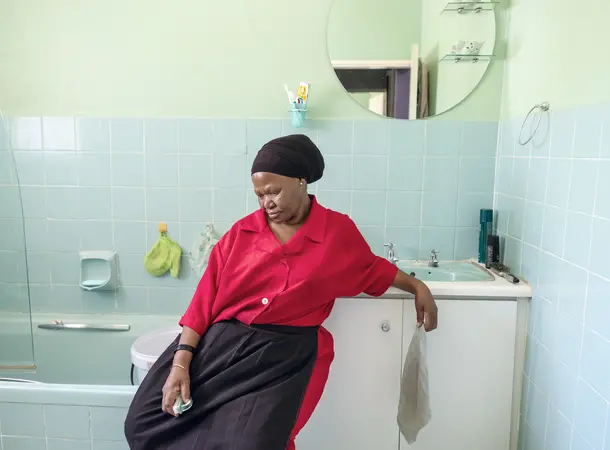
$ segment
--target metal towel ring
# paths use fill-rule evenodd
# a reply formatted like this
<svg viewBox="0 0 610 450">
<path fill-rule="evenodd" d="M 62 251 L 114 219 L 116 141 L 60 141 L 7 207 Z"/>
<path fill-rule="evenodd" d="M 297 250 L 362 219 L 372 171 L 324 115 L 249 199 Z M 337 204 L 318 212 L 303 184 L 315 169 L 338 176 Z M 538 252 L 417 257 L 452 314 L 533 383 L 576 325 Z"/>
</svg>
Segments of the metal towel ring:
<svg viewBox="0 0 610 450">
<path fill-rule="evenodd" d="M 527 114 L 521 126 L 521 127 L 518 139 L 518 143 L 522 146 L 526 145 L 532 140 L 539 128 L 541 121 L 542 116 L 542 112 L 545 112 L 549 110 L 550 106 L 548 102 L 542 102 L 542 103 L 534 105 Z M 540 114 L 538 115 L 538 119 L 535 126 L 532 131 L 530 137 L 526 140 L 522 142 L 522 136 L 525 124 L 532 113 L 536 111 L 536 110 L 540 110 Z"/>
</svg>

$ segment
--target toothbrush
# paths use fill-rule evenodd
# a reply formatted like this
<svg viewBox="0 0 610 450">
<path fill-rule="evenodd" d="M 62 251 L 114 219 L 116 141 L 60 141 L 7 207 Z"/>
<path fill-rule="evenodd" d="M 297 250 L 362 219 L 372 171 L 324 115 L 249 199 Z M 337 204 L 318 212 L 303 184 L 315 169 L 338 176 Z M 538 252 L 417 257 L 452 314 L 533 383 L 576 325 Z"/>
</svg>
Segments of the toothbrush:
<svg viewBox="0 0 610 450">
<path fill-rule="evenodd" d="M 294 94 L 290 91 L 289 90 L 287 84 L 284 84 L 284 88 L 286 93 L 288 97 L 289 103 L 292 106 L 294 106 L 295 102 L 295 98 Z"/>
</svg>

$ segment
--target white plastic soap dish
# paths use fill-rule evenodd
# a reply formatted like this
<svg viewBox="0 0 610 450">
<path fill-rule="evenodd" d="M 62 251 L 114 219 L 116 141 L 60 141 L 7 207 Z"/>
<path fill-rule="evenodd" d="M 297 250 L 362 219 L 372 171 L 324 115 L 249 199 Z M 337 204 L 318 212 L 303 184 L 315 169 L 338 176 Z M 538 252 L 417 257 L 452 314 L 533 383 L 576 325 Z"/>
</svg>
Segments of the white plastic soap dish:
<svg viewBox="0 0 610 450">
<path fill-rule="evenodd" d="M 88 291 L 95 290 L 116 290 L 118 286 L 118 269 L 116 253 L 111 251 L 84 251 L 79 253 L 80 259 L 80 287 Z"/>
</svg>

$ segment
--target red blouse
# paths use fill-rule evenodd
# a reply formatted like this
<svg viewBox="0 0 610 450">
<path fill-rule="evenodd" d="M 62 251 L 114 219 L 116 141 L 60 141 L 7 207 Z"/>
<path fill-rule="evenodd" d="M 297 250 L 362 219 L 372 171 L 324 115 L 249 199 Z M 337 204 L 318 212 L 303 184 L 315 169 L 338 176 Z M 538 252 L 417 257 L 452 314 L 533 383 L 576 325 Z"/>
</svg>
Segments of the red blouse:
<svg viewBox="0 0 610 450">
<path fill-rule="evenodd" d="M 286 244 L 280 245 L 267 223 L 264 210 L 260 209 L 237 222 L 221 239 L 212 250 L 206 271 L 200 281 L 193 298 L 180 323 L 203 335 L 211 324 L 234 318 L 246 324 L 255 323 L 300 326 L 318 326 L 330 315 L 336 297 L 351 297 L 364 293 L 379 297 L 390 287 L 398 269 L 388 261 L 374 254 L 351 219 L 345 215 L 325 208 L 317 203 L 316 198 L 312 197 L 311 211 L 306 221 Z"/>
</svg>

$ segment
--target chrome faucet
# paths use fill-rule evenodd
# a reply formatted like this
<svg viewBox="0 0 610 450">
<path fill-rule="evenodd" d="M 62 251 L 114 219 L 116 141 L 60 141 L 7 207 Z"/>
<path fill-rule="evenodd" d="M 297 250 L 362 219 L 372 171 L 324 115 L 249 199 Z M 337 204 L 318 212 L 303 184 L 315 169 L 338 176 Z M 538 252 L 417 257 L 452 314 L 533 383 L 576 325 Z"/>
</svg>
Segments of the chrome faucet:
<svg viewBox="0 0 610 450">
<path fill-rule="evenodd" d="M 394 249 L 394 244 L 390 242 L 389 243 L 384 245 L 387 249 L 388 248 L 386 259 L 395 265 L 400 260 L 396 257 Z"/>
<path fill-rule="evenodd" d="M 430 253 L 430 259 L 428 262 L 428 266 L 431 267 L 438 267 L 438 263 L 439 264 L 437 256 L 439 252 L 438 251 L 433 249 Z"/>
</svg>

